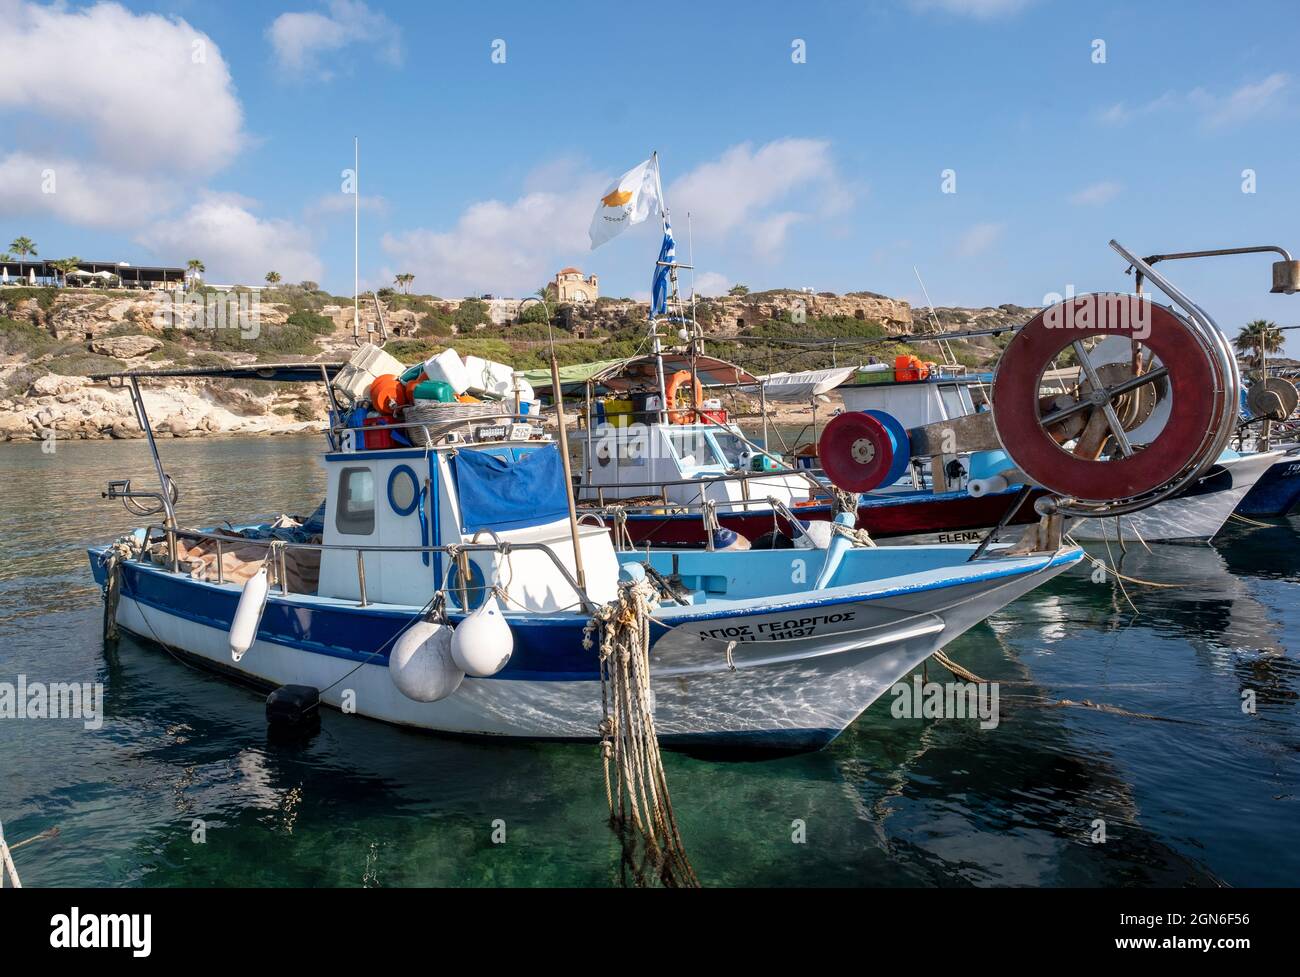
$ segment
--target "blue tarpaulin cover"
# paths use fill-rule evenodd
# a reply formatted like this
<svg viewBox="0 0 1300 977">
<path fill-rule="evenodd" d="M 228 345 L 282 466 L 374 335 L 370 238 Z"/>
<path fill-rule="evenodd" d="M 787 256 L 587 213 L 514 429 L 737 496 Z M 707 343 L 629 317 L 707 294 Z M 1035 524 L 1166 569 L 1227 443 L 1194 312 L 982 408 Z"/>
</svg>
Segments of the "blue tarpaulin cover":
<svg viewBox="0 0 1300 977">
<path fill-rule="evenodd" d="M 461 449 L 454 456 L 453 463 L 458 488 L 463 531 L 470 533 L 483 529 L 517 529 L 550 523 L 567 517 L 568 507 L 562 463 L 557 446 L 550 445 L 528 452 L 523 458 L 513 461 L 483 450 Z"/>
</svg>

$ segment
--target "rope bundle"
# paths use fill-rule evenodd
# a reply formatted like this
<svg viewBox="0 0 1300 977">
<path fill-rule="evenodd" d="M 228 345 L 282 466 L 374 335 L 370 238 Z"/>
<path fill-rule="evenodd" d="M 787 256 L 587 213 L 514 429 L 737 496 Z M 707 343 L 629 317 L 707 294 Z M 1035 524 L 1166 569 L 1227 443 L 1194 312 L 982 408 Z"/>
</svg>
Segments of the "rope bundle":
<svg viewBox="0 0 1300 977">
<path fill-rule="evenodd" d="M 610 823 L 620 840 L 625 883 L 629 870 L 636 886 L 646 886 L 656 877 L 667 887 L 699 887 L 699 882 L 685 852 L 672 807 L 653 717 L 649 665 L 651 612 L 659 596 L 649 581 L 620 582 L 618 598 L 600 608 L 588 623 L 584 633 L 584 647 L 590 649 L 598 639 L 602 699 L 601 746 Z"/>
<path fill-rule="evenodd" d="M 116 618 L 121 589 L 121 563 L 136 556 L 140 549 L 138 541 L 131 535 L 120 537 L 101 557 L 101 564 L 106 568 L 107 574 L 103 592 L 104 608 L 102 631 L 103 639 L 107 642 L 116 642 L 120 636 Z"/>
</svg>

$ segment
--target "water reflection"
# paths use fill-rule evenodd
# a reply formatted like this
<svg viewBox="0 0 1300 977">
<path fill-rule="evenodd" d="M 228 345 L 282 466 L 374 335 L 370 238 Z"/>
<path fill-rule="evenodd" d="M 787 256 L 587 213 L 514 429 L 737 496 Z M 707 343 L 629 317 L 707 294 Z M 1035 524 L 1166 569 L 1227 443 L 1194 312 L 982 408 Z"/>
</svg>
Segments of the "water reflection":
<svg viewBox="0 0 1300 977">
<path fill-rule="evenodd" d="M 885 697 L 825 752 L 763 763 L 718 764 L 671 753 L 667 770 L 687 847 L 706 885 L 1146 885 L 1293 884 L 1300 862 L 1289 836 L 1298 812 L 1297 670 L 1293 648 L 1300 626 L 1293 522 L 1265 529 L 1235 525 L 1216 546 L 1132 548 L 1119 565 L 1126 577 L 1177 585 L 1159 589 L 1074 573 L 1057 579 L 953 643 L 950 654 L 977 674 L 1002 683 L 1000 726 L 989 731 L 959 720 L 896 720 Z M 23 849 L 20 870 L 28 884 L 265 885 L 610 885 L 618 880 L 617 848 L 604 823 L 604 787 L 596 747 L 460 741 L 409 732 L 330 712 L 310 739 L 286 742 L 267 737 L 262 696 L 199 672 L 128 636 L 107 656 L 99 641 L 100 605 L 81 547 L 132 528 L 135 518 L 97 496 L 108 477 L 149 478 L 148 454 L 139 442 L 63 444 L 52 458 L 33 445 L 7 445 L 0 454 L 8 501 L 0 513 L 0 674 L 105 682 L 107 721 L 97 734 L 63 721 L 0 722 L 0 814 L 12 839 L 60 826 L 60 838 Z M 311 438 L 163 442 L 187 522 L 212 521 L 253 512 L 309 510 L 325 484 Z M 1054 704 L 1066 700 L 1100 703 L 1175 723 Z M 505 845 L 491 842 L 496 821 L 504 822 Z M 1254 715 L 1241 710 L 1248 691 L 1258 700 Z M 204 844 L 194 843 L 196 819 L 207 827 Z M 1093 841 L 1098 821 L 1106 823 L 1106 843 Z"/>
</svg>

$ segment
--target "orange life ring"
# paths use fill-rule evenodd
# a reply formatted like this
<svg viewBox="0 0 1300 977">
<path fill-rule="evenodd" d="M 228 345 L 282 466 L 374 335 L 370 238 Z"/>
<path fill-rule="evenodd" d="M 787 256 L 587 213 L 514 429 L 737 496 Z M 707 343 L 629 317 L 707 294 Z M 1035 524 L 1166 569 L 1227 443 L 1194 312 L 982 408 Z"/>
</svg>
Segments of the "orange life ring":
<svg viewBox="0 0 1300 977">
<path fill-rule="evenodd" d="M 690 407 L 684 408 L 677 407 L 679 393 L 682 392 L 682 387 L 693 380 L 692 372 L 685 370 L 681 370 L 674 373 L 667 382 L 666 397 L 668 409 L 668 416 L 670 423 L 682 425 L 692 423 L 696 409 L 703 403 L 703 389 L 698 379 L 694 379 L 693 384 L 694 402 Z"/>
</svg>

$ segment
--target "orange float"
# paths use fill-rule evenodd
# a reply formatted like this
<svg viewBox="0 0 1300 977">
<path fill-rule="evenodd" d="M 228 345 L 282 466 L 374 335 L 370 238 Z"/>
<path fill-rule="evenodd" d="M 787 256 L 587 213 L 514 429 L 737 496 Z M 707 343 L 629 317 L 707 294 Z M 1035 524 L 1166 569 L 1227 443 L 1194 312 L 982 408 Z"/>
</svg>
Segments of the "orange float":
<svg viewBox="0 0 1300 977">
<path fill-rule="evenodd" d="M 409 403 L 406 386 L 393 374 L 384 374 L 375 378 L 371 385 L 370 392 L 371 403 L 377 412 L 391 415 L 395 414 L 398 407 L 403 406 Z"/>
</svg>

